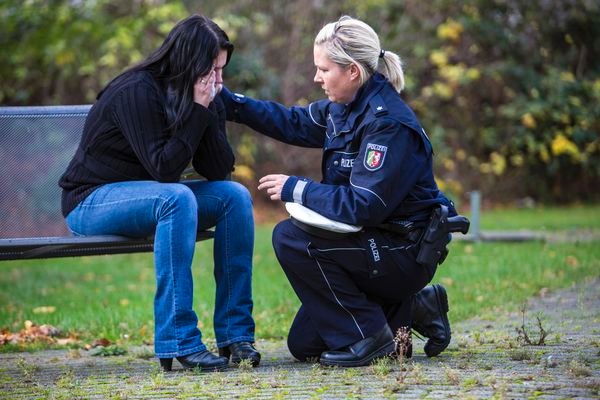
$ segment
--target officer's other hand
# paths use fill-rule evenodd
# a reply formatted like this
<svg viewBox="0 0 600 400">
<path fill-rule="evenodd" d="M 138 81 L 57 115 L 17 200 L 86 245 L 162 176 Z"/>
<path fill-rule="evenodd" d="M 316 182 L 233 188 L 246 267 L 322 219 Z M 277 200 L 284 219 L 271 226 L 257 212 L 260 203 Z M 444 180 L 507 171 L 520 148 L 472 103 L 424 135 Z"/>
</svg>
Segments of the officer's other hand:
<svg viewBox="0 0 600 400">
<path fill-rule="evenodd" d="M 266 189 L 266 192 L 269 196 L 271 200 L 281 200 L 281 195 L 282 189 L 289 176 L 281 174 L 271 174 L 260 178 L 259 183 L 258 190 L 262 190 Z"/>
</svg>

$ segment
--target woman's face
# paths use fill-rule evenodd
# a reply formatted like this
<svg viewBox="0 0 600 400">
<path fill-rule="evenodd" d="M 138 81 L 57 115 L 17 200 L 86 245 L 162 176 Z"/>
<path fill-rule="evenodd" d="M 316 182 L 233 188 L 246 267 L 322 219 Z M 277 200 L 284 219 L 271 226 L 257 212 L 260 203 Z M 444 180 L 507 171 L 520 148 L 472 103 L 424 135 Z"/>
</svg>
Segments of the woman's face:
<svg viewBox="0 0 600 400">
<path fill-rule="evenodd" d="M 360 79 L 358 79 L 358 69 L 355 65 L 345 66 L 340 66 L 329 59 L 326 53 L 326 49 L 321 45 L 314 46 L 314 63 L 316 67 L 316 73 L 314 78 L 314 82 L 320 84 L 330 101 L 346 104 L 352 101 L 360 85 Z"/>
<path fill-rule="evenodd" d="M 213 64 L 215 72 L 215 84 L 218 85 L 222 85 L 223 83 L 223 68 L 224 68 L 227 61 L 227 51 L 225 50 L 220 50 L 218 55 L 213 62 Z"/>
</svg>

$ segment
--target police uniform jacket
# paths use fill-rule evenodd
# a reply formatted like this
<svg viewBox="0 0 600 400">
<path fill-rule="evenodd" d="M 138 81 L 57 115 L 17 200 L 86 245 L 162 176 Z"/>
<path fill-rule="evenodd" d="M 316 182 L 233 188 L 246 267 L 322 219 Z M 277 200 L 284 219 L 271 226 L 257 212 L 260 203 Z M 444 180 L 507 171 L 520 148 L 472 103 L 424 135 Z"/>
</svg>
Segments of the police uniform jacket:
<svg viewBox="0 0 600 400">
<path fill-rule="evenodd" d="M 322 182 L 317 182 L 303 177 L 291 176 L 285 183 L 281 195 L 283 201 L 300 203 L 328 218 L 345 223 L 364 226 L 374 226 L 396 220 L 419 222 L 426 221 L 434 205 L 443 204 L 449 207 L 451 216 L 457 214 L 452 204 L 436 186 L 432 169 L 432 145 L 414 113 L 406 104 L 388 80 L 381 74 L 375 73 L 359 90 L 353 100 L 347 105 L 324 100 L 317 101 L 303 107 L 297 106 L 289 108 L 275 102 L 255 100 L 223 89 L 221 95 L 227 111 L 227 119 L 244 124 L 261 133 L 286 143 L 306 147 L 323 147 Z"/>
</svg>

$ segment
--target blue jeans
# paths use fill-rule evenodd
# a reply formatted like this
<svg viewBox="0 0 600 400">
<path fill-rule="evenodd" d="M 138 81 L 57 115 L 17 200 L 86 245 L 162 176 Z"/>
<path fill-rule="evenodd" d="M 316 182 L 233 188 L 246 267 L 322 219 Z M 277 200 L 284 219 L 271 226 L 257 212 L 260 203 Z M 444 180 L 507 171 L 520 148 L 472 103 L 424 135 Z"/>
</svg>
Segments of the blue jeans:
<svg viewBox="0 0 600 400">
<path fill-rule="evenodd" d="M 133 237 L 145 237 L 154 235 L 154 254 L 157 288 L 154 301 L 155 331 L 155 356 L 162 358 L 181 356 L 205 350 L 196 314 L 193 309 L 193 286 L 191 268 L 197 231 L 215 226 L 214 251 L 214 274 L 216 282 L 216 299 L 214 315 L 215 334 L 218 347 L 224 347 L 236 342 L 245 341 L 253 342 L 255 325 L 251 314 L 253 306 L 251 290 L 252 260 L 254 240 L 254 227 L 251 198 L 247 189 L 239 183 L 228 181 L 186 181 L 179 183 L 160 183 L 153 181 L 131 181 L 103 185 L 94 191 L 67 216 L 66 221 L 74 235 L 95 235 L 112 234 Z"/>
</svg>

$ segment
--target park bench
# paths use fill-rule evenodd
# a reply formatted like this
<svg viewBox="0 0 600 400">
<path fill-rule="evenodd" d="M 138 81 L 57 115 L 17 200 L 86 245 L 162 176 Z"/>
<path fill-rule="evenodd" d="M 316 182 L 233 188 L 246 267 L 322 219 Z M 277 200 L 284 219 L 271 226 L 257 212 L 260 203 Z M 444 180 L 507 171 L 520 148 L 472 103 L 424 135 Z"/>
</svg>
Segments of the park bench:
<svg viewBox="0 0 600 400">
<path fill-rule="evenodd" d="M 90 105 L 63 106 L 0 107 L 0 157 L 2 172 L 0 180 L 0 260 L 29 259 L 143 252 L 153 251 L 153 237 L 138 239 L 112 235 L 78 237 L 70 234 L 61 213 L 61 189 L 58 185 L 58 181 L 74 154 L 79 142 Z M 215 232 L 208 230 L 198 233 L 197 240 L 212 239 Z"/>
</svg>

